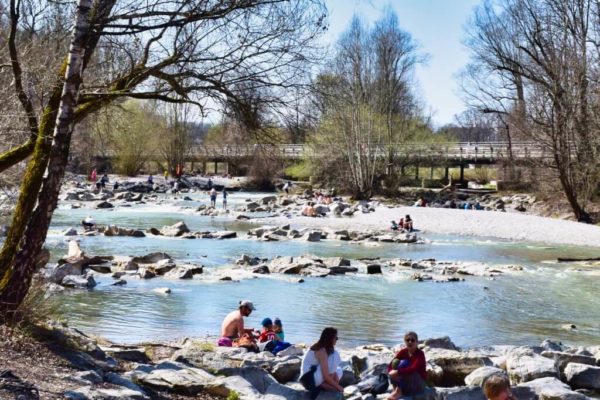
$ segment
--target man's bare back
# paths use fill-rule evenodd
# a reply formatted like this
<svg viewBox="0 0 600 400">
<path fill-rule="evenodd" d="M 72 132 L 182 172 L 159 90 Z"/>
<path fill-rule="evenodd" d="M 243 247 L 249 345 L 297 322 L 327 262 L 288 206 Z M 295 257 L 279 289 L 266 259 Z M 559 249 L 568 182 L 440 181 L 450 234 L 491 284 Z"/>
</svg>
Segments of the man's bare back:
<svg viewBox="0 0 600 400">
<path fill-rule="evenodd" d="M 225 337 L 236 338 L 241 336 L 244 332 L 244 325 L 243 318 L 239 309 L 231 312 L 227 315 L 223 321 L 221 328 L 221 337 Z"/>
</svg>

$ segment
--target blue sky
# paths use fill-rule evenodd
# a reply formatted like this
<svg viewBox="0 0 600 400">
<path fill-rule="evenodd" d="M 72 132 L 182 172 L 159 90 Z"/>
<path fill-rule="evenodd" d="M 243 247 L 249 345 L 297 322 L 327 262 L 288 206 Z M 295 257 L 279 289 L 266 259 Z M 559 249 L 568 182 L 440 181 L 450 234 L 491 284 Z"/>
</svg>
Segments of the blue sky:
<svg viewBox="0 0 600 400">
<path fill-rule="evenodd" d="M 464 105 L 458 93 L 458 83 L 455 76 L 468 61 L 468 51 L 461 43 L 465 36 L 464 26 L 473 13 L 473 9 L 482 0 L 325 0 L 330 16 L 330 29 L 326 38 L 329 43 L 335 43 L 342 32 L 346 30 L 355 12 L 367 23 L 372 23 L 380 17 L 385 6 L 390 4 L 397 13 L 401 28 L 409 32 L 420 46 L 422 51 L 430 55 L 426 65 L 417 67 L 416 75 L 426 110 L 432 113 L 434 124 L 438 126 L 454 122 L 454 115 L 464 110 Z"/>
</svg>

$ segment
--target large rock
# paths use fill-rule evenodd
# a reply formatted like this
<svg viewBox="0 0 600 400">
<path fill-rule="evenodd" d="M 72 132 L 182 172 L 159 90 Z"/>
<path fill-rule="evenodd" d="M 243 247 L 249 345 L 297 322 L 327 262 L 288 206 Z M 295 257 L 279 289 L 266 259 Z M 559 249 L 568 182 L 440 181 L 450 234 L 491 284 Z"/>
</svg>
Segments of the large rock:
<svg viewBox="0 0 600 400">
<path fill-rule="evenodd" d="M 276 380 L 280 383 L 284 384 L 290 381 L 297 380 L 300 374 L 301 360 L 302 359 L 293 357 L 283 361 L 277 363 L 271 371 L 271 373 Z"/>
<path fill-rule="evenodd" d="M 424 340 L 423 345 L 429 348 L 439 348 L 453 350 L 458 350 L 457 346 L 456 346 L 448 336 L 443 336 L 445 337 L 435 338 L 429 338 Z"/>
<path fill-rule="evenodd" d="M 204 390 L 204 392 L 221 397 L 228 397 L 233 392 L 237 394 L 237 398 L 241 400 L 245 399 L 250 400 L 256 399 L 260 396 L 260 392 L 253 387 L 247 380 L 239 376 L 230 376 L 228 377 L 221 377 L 207 384 Z"/>
<path fill-rule="evenodd" d="M 524 383 L 518 385 L 517 388 L 530 388 L 539 398 L 539 400 L 583 400 L 588 398 L 584 395 L 573 391 L 570 387 L 554 377 L 548 377 L 544 378 L 540 378 Z M 523 397 L 516 397 L 520 399 Z"/>
<path fill-rule="evenodd" d="M 597 365 L 596 364 L 596 359 L 592 356 L 568 353 L 560 351 L 545 351 L 540 354 L 544 357 L 554 360 L 556 366 L 561 373 L 565 370 L 566 366 L 570 363 L 574 363 L 585 364 L 593 366 Z"/>
<path fill-rule="evenodd" d="M 577 363 L 569 363 L 564 370 L 565 377 L 570 386 L 576 389 L 600 389 L 600 367 L 598 367 Z"/>
<path fill-rule="evenodd" d="M 433 382 L 445 386 L 454 386 L 461 385 L 469 374 L 481 367 L 488 366 L 492 366 L 492 362 L 489 357 L 480 353 L 474 351 L 462 352 L 439 348 L 430 348 L 425 351 L 426 357 L 428 361 L 442 368 L 443 372 L 441 382 Z"/>
<path fill-rule="evenodd" d="M 501 374 L 506 375 L 505 371 L 499 368 L 490 366 L 486 366 L 477 369 L 465 377 L 465 384 L 469 386 L 481 386 L 486 378 L 492 375 L 497 374 Z"/>
<path fill-rule="evenodd" d="M 189 340 L 183 348 L 175 352 L 172 358 L 174 361 L 186 363 L 196 367 L 214 371 L 228 375 L 243 375 L 236 370 L 228 372 L 232 368 L 237 368 L 241 365 L 239 358 L 248 352 L 245 348 L 240 348 L 216 347 L 213 343 L 208 343 L 203 341 Z M 249 380 L 247 376 L 243 377 Z"/>
<path fill-rule="evenodd" d="M 217 239 L 226 239 L 235 238 L 237 237 L 237 233 L 234 231 L 217 231 L 219 232 L 214 232 L 212 236 Z"/>
<path fill-rule="evenodd" d="M 261 393 L 265 393 L 270 385 L 278 382 L 274 378 L 274 377 L 262 368 L 258 367 L 245 367 L 243 368 L 234 367 L 230 368 L 224 368 L 219 370 L 219 374 L 226 376 L 239 376 L 251 383 L 253 387 Z"/>
<path fill-rule="evenodd" d="M 77 389 L 66 391 L 63 398 L 71 400 L 119 400 L 123 399 L 138 400 L 145 400 L 150 398 L 142 392 L 123 387 L 109 388 L 98 388 L 89 386 L 85 386 Z"/>
<path fill-rule="evenodd" d="M 261 199 L 261 204 L 263 205 L 267 205 L 270 203 L 276 202 L 277 201 L 277 197 L 275 196 L 266 196 L 262 198 Z"/>
<path fill-rule="evenodd" d="M 543 357 L 530 348 L 524 347 L 520 347 L 511 351 L 508 355 L 506 362 L 507 371 L 512 384 L 517 384 L 534 380 L 539 378 L 548 377 L 558 377 L 558 373 L 553 360 Z"/>
<path fill-rule="evenodd" d="M 303 236 L 302 237 L 303 240 L 311 242 L 319 242 L 321 239 L 322 233 L 319 231 L 309 231 Z"/>
<path fill-rule="evenodd" d="M 159 261 L 167 259 L 169 260 L 173 259 L 167 253 L 161 252 L 155 252 L 139 257 L 134 257 L 132 260 L 133 262 L 141 264 L 151 264 L 158 263 Z"/>
<path fill-rule="evenodd" d="M 106 201 L 103 201 L 96 204 L 96 208 L 99 209 L 103 209 L 114 208 L 114 205 Z"/>
<path fill-rule="evenodd" d="M 199 368 L 188 367 L 182 364 L 170 362 L 163 362 L 155 367 L 150 371 L 146 373 L 142 371 L 134 371 L 132 375 L 133 381 L 143 386 L 147 386 L 154 389 L 165 390 L 176 393 L 190 395 L 194 395 L 202 391 L 211 382 L 215 380 L 215 376 Z"/>
<path fill-rule="evenodd" d="M 202 273 L 202 266 L 195 267 L 193 266 L 180 266 L 171 270 L 163 276 L 168 279 L 192 279 L 195 274 Z"/>
<path fill-rule="evenodd" d="M 300 389 L 275 383 L 269 386 L 265 394 L 264 399 L 267 400 L 312 400 L 308 392 Z"/>
<path fill-rule="evenodd" d="M 49 278 L 52 282 L 57 283 L 61 283 L 66 276 L 81 275 L 83 270 L 81 263 L 64 263 L 66 264 L 59 265 L 55 267 L 49 271 Z"/>
<path fill-rule="evenodd" d="M 91 289 L 97 285 L 92 275 L 86 277 L 79 275 L 68 275 L 63 278 L 61 285 L 63 286 L 72 288 Z"/>
<path fill-rule="evenodd" d="M 186 226 L 185 222 L 181 221 L 180 221 L 170 226 L 164 226 L 160 231 L 161 234 L 165 236 L 174 237 L 178 237 L 186 233 L 190 232 L 189 228 Z"/>
<path fill-rule="evenodd" d="M 444 387 L 435 389 L 435 400 L 486 400 L 486 398 L 481 387 L 474 387 L 454 387 L 448 388 Z"/>
</svg>

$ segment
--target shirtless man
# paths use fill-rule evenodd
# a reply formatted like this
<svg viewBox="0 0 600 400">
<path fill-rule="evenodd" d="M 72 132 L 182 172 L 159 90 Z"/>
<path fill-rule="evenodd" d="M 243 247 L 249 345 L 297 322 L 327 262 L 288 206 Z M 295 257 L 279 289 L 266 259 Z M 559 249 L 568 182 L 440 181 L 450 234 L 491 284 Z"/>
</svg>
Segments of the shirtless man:
<svg viewBox="0 0 600 400">
<path fill-rule="evenodd" d="M 248 317 L 255 308 L 253 304 L 250 300 L 242 300 L 239 304 L 239 309 L 228 314 L 223 321 L 221 328 L 221 337 L 217 343 L 219 346 L 232 347 L 234 339 L 241 337 L 244 333 L 248 333 L 252 335 L 253 329 L 245 329 L 243 318 Z"/>
</svg>

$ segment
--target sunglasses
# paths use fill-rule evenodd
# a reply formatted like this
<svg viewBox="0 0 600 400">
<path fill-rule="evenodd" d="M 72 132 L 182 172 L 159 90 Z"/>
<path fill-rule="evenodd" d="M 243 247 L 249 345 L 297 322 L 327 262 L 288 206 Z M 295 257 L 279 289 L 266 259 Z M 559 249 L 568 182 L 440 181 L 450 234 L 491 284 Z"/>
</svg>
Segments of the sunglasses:
<svg viewBox="0 0 600 400">
<path fill-rule="evenodd" d="M 409 343 L 415 342 L 417 341 L 413 338 L 409 338 L 404 340 L 406 341 L 404 342 Z"/>
</svg>

